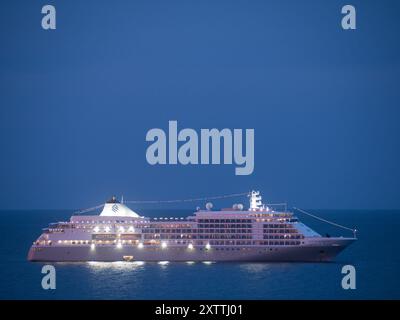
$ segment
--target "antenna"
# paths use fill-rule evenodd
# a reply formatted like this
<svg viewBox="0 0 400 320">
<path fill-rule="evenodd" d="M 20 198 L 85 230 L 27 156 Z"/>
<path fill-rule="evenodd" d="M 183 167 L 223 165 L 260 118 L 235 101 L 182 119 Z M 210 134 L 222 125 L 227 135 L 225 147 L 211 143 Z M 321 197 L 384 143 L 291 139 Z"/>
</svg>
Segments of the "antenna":
<svg viewBox="0 0 400 320">
<path fill-rule="evenodd" d="M 123 195 L 121 195 L 121 204 L 125 203 L 124 202 Z"/>
</svg>

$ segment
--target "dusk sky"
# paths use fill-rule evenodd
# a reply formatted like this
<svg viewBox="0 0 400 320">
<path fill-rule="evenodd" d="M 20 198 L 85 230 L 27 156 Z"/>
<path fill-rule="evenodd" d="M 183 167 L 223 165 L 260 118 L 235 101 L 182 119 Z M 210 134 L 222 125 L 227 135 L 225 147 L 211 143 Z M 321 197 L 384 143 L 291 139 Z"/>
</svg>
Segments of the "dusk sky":
<svg viewBox="0 0 400 320">
<path fill-rule="evenodd" d="M 400 208 L 400 82 L 399 1 L 288 1 L 153 1 L 15 1 L 7 0 L 0 3 L 0 209 L 68 209 L 89 207 L 101 203 L 114 194 L 132 200 L 189 198 L 261 190 L 267 202 L 286 202 L 299 208 L 386 209 Z M 146 160 L 146 133 L 154 127 L 168 131 L 168 120 L 176 120 L 179 128 L 255 129 L 255 168 L 252 175 L 235 176 L 235 165 L 149 165 Z M 41 9 L 44 4 L 53 4 L 57 11 L 57 30 L 43 30 Z M 353 4 L 357 11 L 357 30 L 343 30 L 341 9 L 344 4 Z M 226 205 L 232 201 L 222 201 L 215 205 Z"/>
</svg>

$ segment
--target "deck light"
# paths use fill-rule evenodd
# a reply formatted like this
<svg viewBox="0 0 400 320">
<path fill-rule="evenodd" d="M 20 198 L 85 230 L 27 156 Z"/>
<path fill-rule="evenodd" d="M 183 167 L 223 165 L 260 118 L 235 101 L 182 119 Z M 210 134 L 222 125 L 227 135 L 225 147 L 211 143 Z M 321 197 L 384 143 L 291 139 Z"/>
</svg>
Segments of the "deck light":
<svg viewBox="0 0 400 320">
<path fill-rule="evenodd" d="M 188 246 L 189 251 L 190 250 L 193 250 L 194 249 L 193 244 L 190 243 Z"/>
<path fill-rule="evenodd" d="M 210 250 L 211 248 L 210 244 L 208 242 L 205 247 L 207 249 L 205 250 Z"/>
<path fill-rule="evenodd" d="M 166 242 L 162 242 L 161 245 L 161 246 L 163 249 L 167 248 L 167 243 Z"/>
<path fill-rule="evenodd" d="M 143 247 L 143 243 L 139 243 L 138 246 L 139 249 L 142 249 Z"/>
</svg>

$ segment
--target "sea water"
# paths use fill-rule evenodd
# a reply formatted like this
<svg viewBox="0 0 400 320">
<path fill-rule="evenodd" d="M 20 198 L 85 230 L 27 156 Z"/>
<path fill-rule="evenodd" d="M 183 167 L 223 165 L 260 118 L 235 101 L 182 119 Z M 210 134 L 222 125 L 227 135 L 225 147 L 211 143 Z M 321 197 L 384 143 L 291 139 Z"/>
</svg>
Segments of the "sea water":
<svg viewBox="0 0 400 320">
<path fill-rule="evenodd" d="M 45 263 L 29 262 L 25 259 L 30 246 L 49 222 L 64 221 L 69 219 L 72 211 L 0 211 L 1 226 L 0 255 L 0 272 L 1 276 L 0 299 L 400 299 L 400 262 L 399 247 L 400 211 L 324 210 L 310 210 L 325 218 L 358 229 L 358 240 L 339 255 L 334 262 L 324 263 L 241 263 L 228 262 L 207 263 L 165 262 L 161 263 L 127 262 L 116 262 L 54 263 L 56 270 L 56 290 L 42 290 L 41 282 L 43 275 L 40 270 Z M 304 222 L 322 234 L 352 236 L 346 231 L 335 228 L 312 219 L 299 213 L 297 216 Z M 351 264 L 356 268 L 356 290 L 344 290 L 341 285 L 343 266 Z M 156 210 L 148 210 L 142 214 L 148 216 L 187 216 L 192 212 L 185 210 L 164 211 Z"/>
</svg>

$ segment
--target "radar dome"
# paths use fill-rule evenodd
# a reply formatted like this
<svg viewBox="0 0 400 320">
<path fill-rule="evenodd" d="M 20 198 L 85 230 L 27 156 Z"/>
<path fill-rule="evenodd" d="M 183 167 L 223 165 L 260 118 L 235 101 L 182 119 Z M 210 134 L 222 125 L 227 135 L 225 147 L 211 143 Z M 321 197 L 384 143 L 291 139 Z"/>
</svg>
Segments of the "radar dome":
<svg viewBox="0 0 400 320">
<path fill-rule="evenodd" d="M 206 205 L 206 208 L 207 210 L 211 210 L 213 208 L 213 204 L 210 202 L 209 201 Z"/>
</svg>

